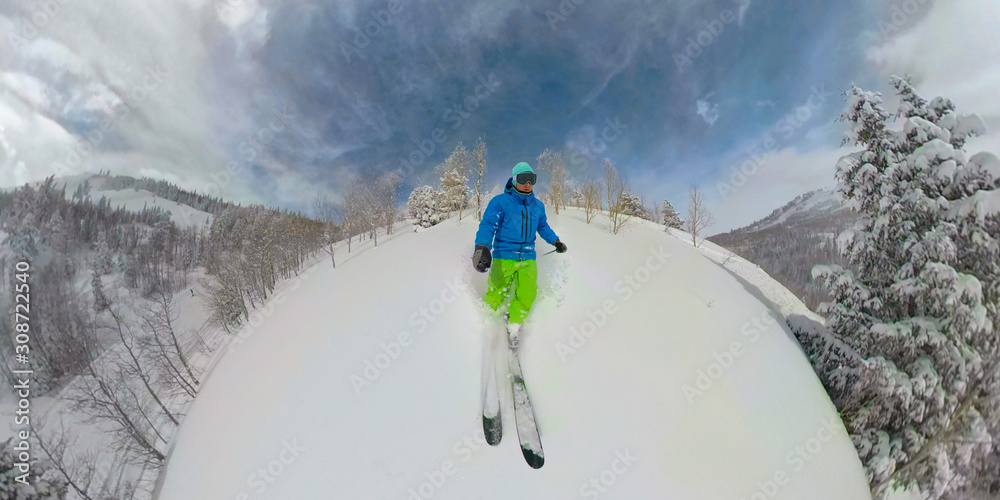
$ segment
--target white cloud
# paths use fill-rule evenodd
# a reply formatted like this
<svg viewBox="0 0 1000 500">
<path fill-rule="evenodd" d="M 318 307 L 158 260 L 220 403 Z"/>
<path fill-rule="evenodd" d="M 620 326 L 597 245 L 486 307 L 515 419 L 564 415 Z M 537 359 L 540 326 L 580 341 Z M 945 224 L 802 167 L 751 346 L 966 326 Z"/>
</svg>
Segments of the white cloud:
<svg viewBox="0 0 1000 500">
<path fill-rule="evenodd" d="M 48 23 L 15 52 L 8 51 L 6 42 L 0 49 L 6 69 L 0 84 L 10 92 L 0 92 L 0 119 L 10 151 L 1 162 L 9 167 L 0 178 L 0 187 L 40 179 L 57 172 L 56 162 L 65 163 L 75 152 L 86 151 L 73 171 L 109 170 L 115 174 L 150 175 L 177 182 L 182 188 L 205 191 L 236 151 L 221 151 L 219 136 L 235 129 L 216 127 L 213 118 L 218 115 L 216 107 L 228 103 L 241 89 L 227 88 L 223 101 L 205 93 L 220 65 L 237 65 L 237 61 L 211 59 L 223 35 L 231 36 L 237 45 L 258 44 L 267 37 L 266 12 L 253 0 L 230 1 L 243 7 L 234 30 L 218 21 L 217 1 L 191 0 L 180 2 L 136 2 L 129 0 L 109 0 L 100 4 L 89 2 L 62 2 Z M 220 194 L 236 201 L 256 200 L 248 176 L 235 176 Z M 112 130 L 101 135 L 96 148 L 89 143 L 86 136 L 97 137 L 100 122 L 114 117 Z M 234 116 L 225 123 L 229 127 L 242 122 L 243 116 Z M 0 15 L 0 28 L 18 24 Z M 16 176 L 7 161 L 25 165 Z M 161 75 L 159 82 L 150 80 L 150 70 Z M 129 113 L 124 117 L 119 113 L 127 101 Z M 111 114 L 118 105 L 119 115 Z"/>
<path fill-rule="evenodd" d="M 740 163 L 719 172 L 716 178 L 700 185 L 706 193 L 709 206 L 718 222 L 708 230 L 713 234 L 728 231 L 764 217 L 777 207 L 808 191 L 835 185 L 834 173 L 837 160 L 851 151 L 845 148 L 822 148 L 807 152 L 801 152 L 794 147 L 788 147 L 768 155 L 754 167 L 749 164 L 743 168 L 750 176 L 739 172 Z"/>
<path fill-rule="evenodd" d="M 882 26 L 899 27 L 899 31 L 888 32 L 889 38 L 883 41 L 880 34 L 871 34 L 879 41 L 867 50 L 868 60 L 875 65 L 885 81 L 890 74 L 910 74 L 917 89 L 926 99 L 941 96 L 952 98 L 962 113 L 978 113 L 983 115 L 1000 116 L 1000 101 L 995 97 L 1000 85 L 1000 32 L 995 23 L 1000 17 L 1000 2 L 993 0 L 950 2 L 938 1 L 926 4 L 923 8 L 930 10 L 918 21 L 920 12 L 914 13 L 913 20 L 897 15 L 895 25 L 891 17 L 882 21 Z"/>
<path fill-rule="evenodd" d="M 25 102 L 37 108 L 48 109 L 50 102 L 46 94 L 46 85 L 42 82 L 28 74 L 17 72 L 8 72 L 0 75 L 0 88 L 9 91 Z"/>
<path fill-rule="evenodd" d="M 711 94 L 704 99 L 700 99 L 696 101 L 697 113 L 710 127 L 719 119 L 719 108 L 718 104 L 711 105 L 707 100 L 707 98 L 712 96 Z"/>
</svg>

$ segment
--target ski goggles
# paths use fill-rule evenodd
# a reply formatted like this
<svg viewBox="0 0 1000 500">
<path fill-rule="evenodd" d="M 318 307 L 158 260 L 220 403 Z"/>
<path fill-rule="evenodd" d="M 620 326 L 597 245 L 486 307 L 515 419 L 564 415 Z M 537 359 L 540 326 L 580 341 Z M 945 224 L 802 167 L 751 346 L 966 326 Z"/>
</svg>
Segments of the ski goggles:
<svg viewBox="0 0 1000 500">
<path fill-rule="evenodd" d="M 522 185 L 530 182 L 532 185 L 536 185 L 537 175 L 533 172 L 523 172 L 517 174 L 515 178 L 515 184 Z"/>
</svg>

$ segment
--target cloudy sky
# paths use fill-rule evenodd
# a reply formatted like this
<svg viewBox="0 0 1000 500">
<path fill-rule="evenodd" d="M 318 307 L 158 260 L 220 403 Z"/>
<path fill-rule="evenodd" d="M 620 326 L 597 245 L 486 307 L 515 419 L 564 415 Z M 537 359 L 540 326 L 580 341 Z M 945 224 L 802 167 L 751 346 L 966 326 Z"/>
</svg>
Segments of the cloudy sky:
<svg viewBox="0 0 1000 500">
<path fill-rule="evenodd" d="M 184 187 L 237 200 L 305 210 L 316 193 L 339 196 L 348 179 L 360 172 L 403 167 L 408 172 L 403 197 L 416 185 L 433 183 L 433 168 L 458 144 L 484 136 L 489 147 L 489 184 L 504 182 L 516 161 L 532 161 L 546 147 L 565 152 L 573 180 L 598 174 L 604 157 L 613 159 L 639 195 L 651 203 L 667 198 L 683 211 L 688 187 L 695 182 L 707 191 L 719 232 L 751 222 L 804 191 L 832 185 L 843 125 L 834 121 L 843 108 L 842 91 L 853 84 L 888 92 L 888 75 L 909 73 L 924 96 L 952 97 L 961 112 L 980 113 L 992 130 L 1000 130 L 1000 32 L 993 24 L 1000 16 L 1000 1 L 940 0 L 805 2 L 789 0 L 577 0 L 545 1 L 467 0 L 320 1 L 316 0 L 93 0 L 0 0 L 0 187 L 12 186 L 57 174 L 99 171 L 168 179 Z M 994 132 L 969 146 L 1000 152 L 1000 135 Z"/>
</svg>

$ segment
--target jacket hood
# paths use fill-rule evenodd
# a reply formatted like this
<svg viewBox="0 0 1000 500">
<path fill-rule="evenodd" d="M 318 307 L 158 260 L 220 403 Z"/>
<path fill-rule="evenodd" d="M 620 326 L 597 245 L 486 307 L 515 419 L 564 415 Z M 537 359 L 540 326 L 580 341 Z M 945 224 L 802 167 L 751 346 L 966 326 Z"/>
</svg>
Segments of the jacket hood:
<svg viewBox="0 0 1000 500">
<path fill-rule="evenodd" d="M 520 199 L 530 199 L 534 198 L 534 194 L 533 190 L 528 194 L 524 194 L 517 191 L 514 187 L 513 181 L 513 177 L 508 179 L 505 188 L 505 192 L 516 197 Z"/>
</svg>

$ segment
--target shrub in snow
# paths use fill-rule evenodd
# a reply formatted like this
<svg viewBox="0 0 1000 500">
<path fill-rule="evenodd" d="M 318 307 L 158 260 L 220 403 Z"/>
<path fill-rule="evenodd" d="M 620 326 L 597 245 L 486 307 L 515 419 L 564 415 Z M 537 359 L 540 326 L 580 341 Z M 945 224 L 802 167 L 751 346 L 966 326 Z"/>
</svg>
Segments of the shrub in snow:
<svg viewBox="0 0 1000 500">
<path fill-rule="evenodd" d="M 827 317 L 827 329 L 791 325 L 840 411 L 868 474 L 874 495 L 880 496 L 893 485 L 919 489 L 931 499 L 961 498 L 976 488 L 1000 486 L 1000 364 L 1000 162 L 988 152 L 968 159 L 962 148 L 967 138 L 985 130 L 978 116 L 959 116 L 950 100 L 939 98 L 928 102 L 919 97 L 907 81 L 896 77 L 891 80 L 902 101 L 896 116 L 903 129 L 892 129 L 880 95 L 854 87 L 847 92 L 848 110 L 840 117 L 850 126 L 845 142 L 864 149 L 841 159 L 837 166 L 838 189 L 860 220 L 837 238 L 840 251 L 857 272 L 834 266 L 817 266 L 812 273 L 829 288 L 833 300 L 819 307 Z"/>
</svg>

